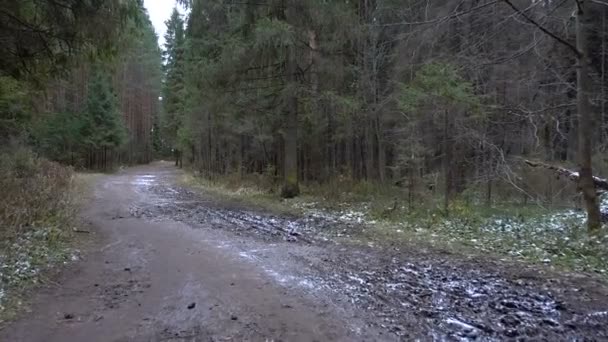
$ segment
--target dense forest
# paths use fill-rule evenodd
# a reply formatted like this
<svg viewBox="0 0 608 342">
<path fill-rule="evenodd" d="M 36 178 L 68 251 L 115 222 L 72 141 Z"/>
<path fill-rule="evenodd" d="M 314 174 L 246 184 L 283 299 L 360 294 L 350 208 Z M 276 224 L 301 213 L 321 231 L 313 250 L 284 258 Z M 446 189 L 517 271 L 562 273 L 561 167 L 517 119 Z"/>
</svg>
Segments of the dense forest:
<svg viewBox="0 0 608 342">
<path fill-rule="evenodd" d="M 42 281 L 42 270 L 74 260 L 72 247 L 74 232 L 81 231 L 79 214 L 86 186 L 84 172 L 116 171 L 119 166 L 150 162 L 154 157 L 155 126 L 158 127 L 162 73 L 162 59 L 155 32 L 142 1 L 106 0 L 21 0 L 0 2 L 0 188 L 3 194 L 0 203 L 0 321 L 5 322 L 23 303 L 25 289 Z M 0 338 L 4 340 L 31 340 L 27 339 Z"/>
<path fill-rule="evenodd" d="M 0 6 L 0 341 L 530 341 L 608 341 L 608 0 L 2 0 Z"/>
<path fill-rule="evenodd" d="M 0 111 L 0 136 L 3 144 L 26 144 L 47 158 L 80 168 L 99 169 L 111 169 L 121 163 L 128 164 L 149 162 L 153 158 L 152 141 L 153 127 L 158 118 L 161 75 L 161 55 L 156 35 L 141 1 L 106 1 L 102 2 L 62 1 L 21 1 L 1 5 L 0 32 L 2 41 Z"/>
<path fill-rule="evenodd" d="M 172 156 L 205 178 L 260 175 L 280 188 L 281 197 L 290 198 L 300 194 L 300 185 L 365 182 L 380 187 L 401 187 L 400 200 L 412 207 L 427 202 L 440 203 L 447 216 L 452 202 L 463 198 L 488 205 L 501 202 L 571 205 L 586 207 L 589 231 L 598 232 L 602 221 L 598 193 L 608 166 L 604 156 L 608 141 L 608 115 L 606 111 L 607 5 L 597 1 L 418 1 L 396 0 L 326 1 L 269 0 L 262 2 L 237 2 L 229 0 L 180 0 L 175 4 L 186 9 L 183 16 L 177 6 L 167 23 L 164 47 L 158 47 L 156 35 L 141 1 L 28 1 L 3 4 L 0 13 L 1 51 L 0 135 L 3 145 L 26 145 L 43 157 L 79 168 L 110 170 L 121 164 L 147 163 L 155 158 Z"/>
<path fill-rule="evenodd" d="M 414 0 L 306 1 L 284 0 L 252 2 L 185 0 L 180 3 L 190 10 L 186 20 L 176 11 L 169 22 L 165 55 L 164 109 L 162 123 L 164 144 L 207 178 L 225 174 L 263 174 L 281 181 L 283 197 L 297 196 L 300 183 L 327 183 L 344 178 L 381 184 L 395 184 L 405 188 L 410 203 L 433 194 L 443 197 L 446 214 L 452 199 L 468 194 L 480 202 L 509 201 L 545 203 L 584 203 L 590 215 L 589 229 L 596 232 L 601 222 L 591 165 L 597 174 L 606 173 L 605 151 L 608 137 L 606 103 L 607 4 L 597 1 L 420 1 Z M 545 162 L 544 166 L 562 165 L 581 172 L 568 174 L 577 182 L 556 180 L 552 171 L 533 170 L 537 160 Z M 582 200 L 578 199 L 577 189 L 582 190 Z"/>
</svg>

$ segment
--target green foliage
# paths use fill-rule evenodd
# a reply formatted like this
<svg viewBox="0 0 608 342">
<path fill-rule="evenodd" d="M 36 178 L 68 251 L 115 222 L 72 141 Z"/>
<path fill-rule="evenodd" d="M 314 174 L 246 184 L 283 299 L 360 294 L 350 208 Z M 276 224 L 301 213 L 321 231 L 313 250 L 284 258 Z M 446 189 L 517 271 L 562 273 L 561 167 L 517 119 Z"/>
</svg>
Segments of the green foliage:
<svg viewBox="0 0 608 342">
<path fill-rule="evenodd" d="M 32 134 L 37 151 L 49 159 L 76 166 L 81 166 L 86 148 L 84 144 L 86 137 L 83 135 L 86 115 L 67 112 L 61 112 L 59 113 L 50 113 L 36 123 L 32 130 Z"/>
<path fill-rule="evenodd" d="M 116 96 L 112 89 L 110 77 L 107 72 L 98 66 L 93 68 L 88 90 L 88 96 L 86 112 L 84 115 L 84 123 L 81 130 L 87 147 L 94 149 L 107 148 L 115 148 L 119 147 L 125 142 L 126 132 L 118 109 Z"/>
<path fill-rule="evenodd" d="M 109 149 L 116 150 L 126 142 L 127 133 L 123 124 L 113 86 L 125 88 L 132 79 L 140 91 L 129 97 L 129 101 L 139 100 L 143 111 L 154 111 L 154 104 L 143 103 L 151 97 L 156 100 L 160 94 L 161 66 L 160 52 L 154 30 L 141 1 L 137 0 L 83 1 L 68 0 L 54 1 L 23 1 L 1 4 L 0 9 L 10 20 L 3 23 L 5 29 L 0 35 L 3 44 L 0 51 L 8 50 L 0 58 L 0 144 L 16 137 L 23 141 L 30 139 L 37 151 L 51 159 L 80 166 L 91 152 Z M 119 70 L 125 76 L 127 71 L 131 73 L 130 77 L 112 78 Z M 150 148 L 138 146 L 140 151 Z M 130 143 L 135 143 L 133 134 Z"/>
<path fill-rule="evenodd" d="M 26 123 L 29 121 L 31 112 L 31 104 L 28 98 L 30 93 L 27 84 L 19 81 L 12 77 L 6 76 L 0 76 L 0 144 L 5 139 L 10 136 L 18 135 L 24 131 Z"/>
<path fill-rule="evenodd" d="M 162 88 L 163 106 L 159 122 L 159 127 L 163 137 L 163 149 L 178 148 L 179 136 L 179 131 L 183 121 L 185 106 L 184 100 L 185 96 L 184 83 L 185 63 L 184 58 L 185 40 L 184 21 L 175 7 L 172 15 L 166 23 L 167 27 L 167 31 L 165 35 L 165 48 L 163 52 L 163 57 L 165 62 L 164 69 L 165 77 Z"/>
<path fill-rule="evenodd" d="M 402 86 L 402 94 L 400 98 L 401 109 L 409 113 L 415 113 L 422 106 L 432 104 L 438 107 L 445 107 L 455 105 L 465 106 L 469 109 L 478 110 L 480 106 L 479 98 L 474 93 L 473 86 L 459 75 L 458 69 L 449 64 L 437 63 L 425 65 L 417 72 L 415 78 L 408 84 Z"/>
<path fill-rule="evenodd" d="M 3 76 L 9 75 L 19 79 L 30 78 L 39 81 L 46 80 L 49 76 L 59 74 L 67 70 L 76 56 L 89 56 L 97 58 L 115 55 L 117 51 L 115 41 L 127 20 L 138 12 L 140 0 L 113 0 L 101 1 L 63 0 L 59 1 L 41 0 L 23 0 L 21 1 L 3 1 L 0 5 L 0 13 L 2 13 L 2 30 L 0 34 L 0 69 Z"/>
<path fill-rule="evenodd" d="M 282 48 L 294 45 L 295 36 L 294 28 L 285 21 L 271 18 L 263 18 L 256 22 L 254 31 L 255 39 L 254 47 L 257 49 L 262 49 L 266 50 L 271 49 L 279 49 L 280 52 Z"/>
<path fill-rule="evenodd" d="M 86 107 L 81 113 L 66 112 L 48 113 L 36 121 L 30 130 L 33 142 L 38 152 L 50 159 L 75 166 L 84 166 L 87 155 L 93 151 L 104 149 L 110 150 L 119 148 L 125 143 L 127 135 L 119 109 L 116 97 L 112 89 L 110 78 L 106 69 L 99 65 L 93 68 L 88 87 L 88 95 Z"/>
</svg>

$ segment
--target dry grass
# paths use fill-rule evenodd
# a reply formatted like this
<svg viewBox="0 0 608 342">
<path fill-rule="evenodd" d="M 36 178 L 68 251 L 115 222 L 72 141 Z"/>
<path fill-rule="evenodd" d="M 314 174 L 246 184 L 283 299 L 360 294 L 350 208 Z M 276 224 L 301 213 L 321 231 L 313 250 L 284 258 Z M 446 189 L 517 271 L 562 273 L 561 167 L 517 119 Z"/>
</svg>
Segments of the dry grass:
<svg viewBox="0 0 608 342">
<path fill-rule="evenodd" d="M 71 169 L 35 156 L 32 152 L 24 148 L 11 153 L 0 154 L 0 187 L 3 193 L 3 199 L 0 203 L 0 238 L 5 241 L 13 239 L 26 231 L 42 224 L 47 225 L 55 225 L 60 224 L 73 217 L 75 207 L 73 202 L 72 191 L 75 186 L 74 175 Z"/>
<path fill-rule="evenodd" d="M 0 323 L 14 316 L 21 309 L 23 295 L 29 286 L 41 282 L 43 270 L 70 260 L 75 252 L 71 246 L 73 229 L 76 223 L 76 215 L 87 191 L 91 176 L 87 175 L 83 177 L 74 173 L 72 169 L 38 157 L 27 148 L 13 148 L 9 151 L 0 152 L 0 187 L 2 191 L 0 203 Z"/>
</svg>

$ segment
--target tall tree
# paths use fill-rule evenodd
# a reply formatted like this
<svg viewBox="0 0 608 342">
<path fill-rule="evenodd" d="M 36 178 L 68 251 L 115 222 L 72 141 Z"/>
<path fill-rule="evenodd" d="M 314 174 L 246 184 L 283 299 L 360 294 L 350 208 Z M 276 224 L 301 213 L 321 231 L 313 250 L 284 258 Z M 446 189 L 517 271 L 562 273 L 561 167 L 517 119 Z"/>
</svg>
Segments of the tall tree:
<svg viewBox="0 0 608 342">
<path fill-rule="evenodd" d="M 593 115 L 590 99 L 593 93 L 593 86 L 590 74 L 592 67 L 592 58 L 589 44 L 594 30 L 591 1 L 575 0 L 575 17 L 576 23 L 575 27 L 576 45 L 573 45 L 548 29 L 521 10 L 509 0 L 504 0 L 510 7 L 545 34 L 566 47 L 575 55 L 576 65 L 576 93 L 578 133 L 578 155 L 580 176 L 579 181 L 579 186 L 582 193 L 587 213 L 587 227 L 590 234 L 597 234 L 601 226 L 601 215 L 593 175 L 592 163 L 595 120 L 597 116 Z"/>
<path fill-rule="evenodd" d="M 184 110 L 184 59 L 185 39 L 184 22 L 181 15 L 175 6 L 171 15 L 170 19 L 166 21 L 167 31 L 165 35 L 165 43 L 163 55 L 164 63 L 163 102 L 163 110 L 161 118 L 161 124 L 166 146 L 173 149 L 176 156 L 176 166 L 180 157 L 180 147 L 178 144 L 178 132 L 183 122 Z"/>
<path fill-rule="evenodd" d="M 593 179 L 592 162 L 594 130 L 596 118 L 592 111 L 590 100 L 593 86 L 590 76 L 592 59 L 589 45 L 594 26 L 592 18 L 592 10 L 591 1 L 587 0 L 576 0 L 576 33 L 577 49 L 576 53 L 577 57 L 577 102 L 579 133 L 578 132 L 579 140 L 578 144 L 579 148 L 580 168 L 580 186 L 584 199 L 587 212 L 587 223 L 588 229 L 591 234 L 597 234 L 601 226 L 601 214 L 599 208 L 594 180 Z"/>
<path fill-rule="evenodd" d="M 88 94 L 84 123 L 82 127 L 82 134 L 86 140 L 86 144 L 91 152 L 90 154 L 91 158 L 89 167 L 105 169 L 109 167 L 107 156 L 108 151 L 119 147 L 125 142 L 126 134 L 124 126 L 119 112 L 117 99 L 112 86 L 111 80 L 106 70 L 99 66 L 94 66 L 91 75 L 88 87 Z M 101 153 L 101 158 L 93 158 L 97 154 Z"/>
<path fill-rule="evenodd" d="M 135 11 L 122 21 L 116 21 L 116 26 L 120 22 L 121 31 L 113 39 L 112 52 L 99 55 L 81 54 L 74 53 L 69 63 L 60 75 L 46 75 L 44 84 L 29 88 L 33 94 L 35 90 L 38 96 L 32 96 L 34 104 L 30 110 L 37 112 L 26 126 L 30 126 L 29 132 L 39 152 L 50 158 L 80 167 L 109 167 L 117 163 L 141 163 L 150 161 L 152 156 L 152 132 L 154 119 L 157 117 L 160 92 L 161 57 L 156 35 L 142 3 L 134 0 Z M 105 139 L 100 135 L 107 135 L 111 142 L 117 137 L 113 125 L 100 126 L 97 130 L 93 130 L 94 122 L 86 114 L 91 112 L 88 103 L 95 94 L 90 94 L 93 88 L 103 86 L 108 82 L 112 92 L 119 96 L 115 99 L 120 118 L 119 123 L 126 128 L 125 142 L 120 144 L 104 142 L 102 146 L 96 146 Z M 89 126 L 85 136 L 81 131 L 84 126 Z"/>
<path fill-rule="evenodd" d="M 433 198 L 443 188 L 443 203 L 476 192 L 490 206 L 499 198 L 549 204 L 568 201 L 575 189 L 562 190 L 557 179 L 541 177 L 522 167 L 521 157 L 542 159 L 565 166 L 579 162 L 582 187 L 589 211 L 590 231 L 596 231 L 598 212 L 591 181 L 591 166 L 600 173 L 608 172 L 608 167 L 601 155 L 605 145 L 607 83 L 606 72 L 608 36 L 602 3 L 576 1 L 579 25 L 572 16 L 572 1 L 475 1 L 361 0 L 357 1 L 273 0 L 263 5 L 215 0 L 181 0 L 190 10 L 184 36 L 181 79 L 175 76 L 169 88 L 169 62 L 163 94 L 165 107 L 180 117 L 168 136 L 176 142 L 192 166 L 208 177 L 231 173 L 265 175 L 286 198 L 298 194 L 299 183 L 314 182 L 324 183 L 346 180 L 408 185 L 410 198 Z M 166 56 L 177 56 L 175 44 L 167 46 Z M 405 110 L 404 97 L 418 100 Z M 172 30 L 168 42 L 179 29 Z M 172 23 L 179 22 L 174 12 Z"/>
</svg>

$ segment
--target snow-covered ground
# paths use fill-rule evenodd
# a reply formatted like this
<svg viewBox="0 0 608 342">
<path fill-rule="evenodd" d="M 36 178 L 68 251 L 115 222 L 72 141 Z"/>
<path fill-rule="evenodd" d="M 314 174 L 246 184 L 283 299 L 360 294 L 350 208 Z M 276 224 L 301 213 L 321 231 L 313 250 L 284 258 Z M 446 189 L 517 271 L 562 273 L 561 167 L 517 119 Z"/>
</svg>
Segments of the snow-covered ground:
<svg viewBox="0 0 608 342">
<path fill-rule="evenodd" d="M 572 258 L 580 258 L 574 265 L 581 265 L 582 269 L 608 274 L 608 267 L 605 262 L 598 262 L 599 258 L 589 261 L 587 254 L 596 253 L 595 249 L 600 248 L 601 240 L 589 240 L 584 223 L 587 216 L 584 211 L 571 209 L 551 212 L 530 217 L 514 215 L 499 215 L 488 217 L 477 217 L 473 220 L 467 217 L 456 216 L 445 218 L 439 214 L 430 214 L 425 218 L 414 218 L 408 219 L 406 215 L 401 222 L 391 222 L 377 221 L 372 216 L 370 203 L 353 204 L 347 203 L 339 203 L 336 209 L 323 208 L 321 203 L 312 201 L 306 202 L 296 201 L 290 204 L 308 216 L 338 222 L 373 226 L 377 224 L 388 225 L 397 233 L 416 235 L 432 242 L 453 243 L 465 244 L 478 251 L 499 252 L 516 257 L 550 264 Z M 602 212 L 608 212 L 608 197 L 604 197 L 601 202 Z"/>
<path fill-rule="evenodd" d="M 59 232 L 53 228 L 42 228 L 40 229 L 33 229 L 25 233 L 18 238 L 9 246 L 4 246 L 0 254 L 0 311 L 4 310 L 4 305 L 11 294 L 11 289 L 27 284 L 34 283 L 38 280 L 41 270 L 52 265 L 78 259 L 78 251 L 66 249 L 58 239 Z"/>
</svg>

